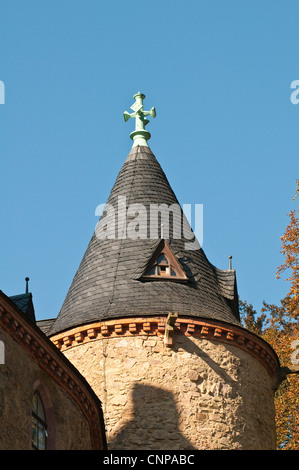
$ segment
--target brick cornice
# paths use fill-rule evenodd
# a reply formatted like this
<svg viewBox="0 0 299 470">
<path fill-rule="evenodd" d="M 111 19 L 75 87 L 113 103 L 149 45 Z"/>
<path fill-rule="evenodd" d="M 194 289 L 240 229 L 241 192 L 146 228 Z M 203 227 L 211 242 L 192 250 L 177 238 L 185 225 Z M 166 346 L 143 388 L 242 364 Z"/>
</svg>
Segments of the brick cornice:
<svg viewBox="0 0 299 470">
<path fill-rule="evenodd" d="M 243 350 L 260 361 L 267 370 L 272 378 L 280 364 L 277 355 L 268 343 L 258 336 L 241 327 L 216 320 L 197 319 L 185 317 L 178 317 L 175 326 L 175 334 L 181 334 L 216 341 L 233 345 Z M 152 317 L 142 317 L 122 318 L 83 325 L 52 336 L 51 339 L 58 349 L 64 351 L 90 341 L 96 341 L 104 338 L 125 337 L 145 335 L 155 336 L 164 335 L 165 332 L 166 316 Z"/>
<path fill-rule="evenodd" d="M 43 333 L 23 315 L 23 314 L 0 290 L 0 325 L 15 341 L 29 353 L 38 366 L 49 374 L 72 398 L 77 404 L 89 423 L 93 450 L 100 450 L 106 447 L 106 441 L 100 400 L 94 393 L 83 377 L 67 359 Z"/>
</svg>

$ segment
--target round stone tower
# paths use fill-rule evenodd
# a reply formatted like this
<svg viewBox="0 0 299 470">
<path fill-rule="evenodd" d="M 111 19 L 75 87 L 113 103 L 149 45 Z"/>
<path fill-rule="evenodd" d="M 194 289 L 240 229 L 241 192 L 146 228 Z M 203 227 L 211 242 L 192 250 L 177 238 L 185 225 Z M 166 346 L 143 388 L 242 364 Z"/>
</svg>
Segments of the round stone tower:
<svg viewBox="0 0 299 470">
<path fill-rule="evenodd" d="M 58 316 L 53 323 L 48 334 L 57 346 L 84 376 L 102 401 L 109 449 L 276 449 L 273 390 L 275 373 L 279 365 L 276 354 L 265 341 L 240 326 L 235 270 L 219 270 L 210 263 L 193 235 L 164 173 L 148 145 L 149 133 L 145 129 L 147 115 L 156 116 L 154 108 L 147 112 L 143 108 L 144 95 L 136 93 L 132 114 L 124 113 L 125 120 L 136 118 L 136 130 L 131 134 L 134 144 L 120 171 L 98 225 L 93 235 Z"/>
</svg>

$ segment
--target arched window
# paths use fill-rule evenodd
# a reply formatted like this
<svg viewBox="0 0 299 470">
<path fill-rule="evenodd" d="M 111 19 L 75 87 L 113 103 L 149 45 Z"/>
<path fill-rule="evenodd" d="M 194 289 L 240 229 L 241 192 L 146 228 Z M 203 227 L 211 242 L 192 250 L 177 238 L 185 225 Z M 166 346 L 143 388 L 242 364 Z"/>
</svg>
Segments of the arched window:
<svg viewBox="0 0 299 470">
<path fill-rule="evenodd" d="M 32 407 L 32 448 L 36 450 L 46 450 L 47 446 L 47 429 L 46 418 L 44 408 L 39 392 L 35 391 L 34 393 Z"/>
<path fill-rule="evenodd" d="M 177 276 L 175 269 L 171 265 L 168 260 L 164 253 L 162 253 L 158 258 L 156 263 L 153 266 L 150 271 L 150 275 L 163 276 Z"/>
<path fill-rule="evenodd" d="M 145 281 L 174 281 L 182 283 L 183 282 L 188 282 L 188 278 L 183 268 L 165 240 L 161 240 L 158 246 L 152 255 L 152 258 L 148 262 L 147 266 L 144 272 L 140 278 L 140 280 Z"/>
</svg>

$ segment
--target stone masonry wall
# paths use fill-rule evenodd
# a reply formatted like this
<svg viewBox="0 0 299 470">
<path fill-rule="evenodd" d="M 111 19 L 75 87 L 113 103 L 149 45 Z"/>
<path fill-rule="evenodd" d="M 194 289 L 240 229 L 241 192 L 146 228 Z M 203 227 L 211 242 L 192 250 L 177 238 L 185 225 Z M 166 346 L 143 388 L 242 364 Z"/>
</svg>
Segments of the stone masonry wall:
<svg viewBox="0 0 299 470">
<path fill-rule="evenodd" d="M 276 443 L 274 416 L 274 403 L 270 377 L 265 367 L 258 360 L 236 346 L 215 341 L 180 334 L 175 336 L 174 346 L 170 348 L 164 345 L 162 336 L 135 336 L 102 338 L 97 340 L 79 344 L 64 351 L 65 355 L 85 377 L 102 401 L 109 449 L 175 449 L 275 449 Z"/>
<path fill-rule="evenodd" d="M 46 372 L 39 368 L 31 356 L 4 331 L 0 329 L 0 338 L 5 349 L 5 362 L 0 364 L 0 450 L 26 450 L 31 449 L 31 430 L 32 402 L 34 390 L 38 386 L 44 403 L 47 417 L 50 448 L 61 449 L 92 449 L 89 426 L 77 405 L 67 394 Z"/>
</svg>

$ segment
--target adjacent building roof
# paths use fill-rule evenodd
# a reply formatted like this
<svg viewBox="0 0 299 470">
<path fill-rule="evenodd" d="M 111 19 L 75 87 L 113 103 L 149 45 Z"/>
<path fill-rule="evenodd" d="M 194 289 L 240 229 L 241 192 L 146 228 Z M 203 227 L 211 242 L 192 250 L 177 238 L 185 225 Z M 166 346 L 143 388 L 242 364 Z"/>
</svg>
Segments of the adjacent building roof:
<svg viewBox="0 0 299 470">
<path fill-rule="evenodd" d="M 32 293 L 27 292 L 25 293 L 13 296 L 10 296 L 10 298 L 14 303 L 26 316 L 30 321 L 34 323 L 36 322 L 35 315 L 34 307 L 32 297 Z"/>
<path fill-rule="evenodd" d="M 92 237 L 57 318 L 46 334 L 51 335 L 87 323 L 121 317 L 160 315 L 177 312 L 179 316 L 188 316 L 215 319 L 239 325 L 238 299 L 235 270 L 219 270 L 209 262 L 202 248 L 191 250 L 186 250 L 186 243 L 190 240 L 173 238 L 171 219 L 168 238 L 161 230 L 161 219 L 159 223 L 159 238 L 150 239 L 150 204 L 165 204 L 169 207 L 173 204 L 179 204 L 175 195 L 160 165 L 149 147 L 137 145 L 132 148 L 118 175 L 107 202 L 114 210 L 116 224 L 120 215 L 119 202 L 123 203 L 125 197 L 126 209 L 134 204 L 141 204 L 147 208 L 147 214 L 140 215 L 139 223 L 146 222 L 148 230 L 146 239 L 119 238 L 117 230 L 115 238 L 99 239 L 96 231 Z M 142 277 L 159 244 L 164 236 L 173 254 L 188 277 L 188 282 L 175 282 L 165 279 L 151 281 Z M 107 224 L 107 235 L 113 234 Z M 133 219 L 128 217 L 127 224 Z M 105 212 L 100 221 L 104 221 Z"/>
<path fill-rule="evenodd" d="M 24 310 L 17 305 L 16 298 L 21 296 L 7 297 L 0 289 L 0 330 L 3 328 L 21 347 L 29 353 L 33 361 L 43 370 L 58 383 L 61 388 L 76 402 L 89 424 L 93 449 L 98 450 L 106 450 L 107 446 L 104 419 L 101 401 L 85 379 L 68 359 L 34 323 L 28 316 Z M 21 294 L 22 297 L 29 294 Z"/>
</svg>

